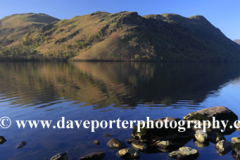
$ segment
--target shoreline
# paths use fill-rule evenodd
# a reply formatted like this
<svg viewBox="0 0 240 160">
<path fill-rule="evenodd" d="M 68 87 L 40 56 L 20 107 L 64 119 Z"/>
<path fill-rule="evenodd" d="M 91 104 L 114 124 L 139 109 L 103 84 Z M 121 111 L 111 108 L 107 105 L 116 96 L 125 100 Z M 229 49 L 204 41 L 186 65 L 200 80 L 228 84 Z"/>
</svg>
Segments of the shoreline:
<svg viewBox="0 0 240 160">
<path fill-rule="evenodd" d="M 240 60 L 239 62 L 237 61 L 202 61 L 184 60 L 177 60 L 179 61 L 173 60 L 115 60 L 97 59 L 81 60 L 81 59 L 63 58 L 56 57 L 46 58 L 47 57 L 39 58 L 29 58 L 31 59 L 25 58 L 4 58 L 0 57 L 0 63 L 3 62 L 179 62 L 196 63 L 240 63 Z"/>
</svg>

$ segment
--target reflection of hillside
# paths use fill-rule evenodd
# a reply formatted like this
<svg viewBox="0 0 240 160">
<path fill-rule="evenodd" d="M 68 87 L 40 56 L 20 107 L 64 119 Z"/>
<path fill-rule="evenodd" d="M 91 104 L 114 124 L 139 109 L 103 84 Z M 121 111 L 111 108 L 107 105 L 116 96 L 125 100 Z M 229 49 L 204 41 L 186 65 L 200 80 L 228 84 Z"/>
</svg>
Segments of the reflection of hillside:
<svg viewBox="0 0 240 160">
<path fill-rule="evenodd" d="M 239 87 L 240 81 L 240 77 L 238 77 L 236 78 L 230 82 L 234 85 L 238 85 Z"/>
<path fill-rule="evenodd" d="M 156 103 L 163 103 L 168 105 L 172 103 L 175 103 L 180 100 L 192 100 L 198 103 L 202 102 L 206 97 L 209 93 L 209 91 L 217 90 L 223 84 L 236 77 L 240 75 L 240 70 L 237 64 L 221 64 L 199 63 L 192 63 L 188 64 L 182 63 L 174 63 L 176 64 L 169 63 L 157 67 L 157 72 L 154 72 L 153 78 L 147 83 L 142 83 L 141 88 L 135 88 L 135 92 L 137 97 L 145 97 L 144 101 Z M 150 90 L 147 95 L 143 92 L 139 92 L 143 90 Z"/>
<path fill-rule="evenodd" d="M 129 106 L 135 106 L 139 103 L 149 103 L 164 104 L 168 105 L 176 102 L 180 100 L 192 100 L 196 102 L 202 102 L 206 97 L 209 91 L 216 90 L 223 84 L 240 76 L 240 68 L 235 64 L 217 64 L 199 63 L 195 64 L 173 63 L 138 63 L 116 62 L 105 62 L 99 63 L 82 62 L 78 63 L 0 63 L 0 97 L 13 99 L 12 103 L 21 105 L 28 104 L 28 106 L 34 106 L 38 104 L 44 104 L 45 107 L 53 103 L 58 103 L 58 100 L 62 99 L 76 101 L 77 103 L 86 102 L 86 105 L 96 105 L 99 107 L 105 107 L 112 104 L 119 106 L 126 104 Z"/>
</svg>

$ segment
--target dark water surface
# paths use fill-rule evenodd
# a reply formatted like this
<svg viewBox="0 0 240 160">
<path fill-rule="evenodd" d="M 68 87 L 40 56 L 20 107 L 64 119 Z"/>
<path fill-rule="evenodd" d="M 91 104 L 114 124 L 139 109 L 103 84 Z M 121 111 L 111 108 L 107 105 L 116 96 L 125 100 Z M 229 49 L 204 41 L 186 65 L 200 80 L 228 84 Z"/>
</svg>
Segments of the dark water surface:
<svg viewBox="0 0 240 160">
<path fill-rule="evenodd" d="M 162 118 L 167 116 L 171 117 L 182 118 L 188 113 L 208 107 L 220 105 L 227 107 L 240 116 L 240 64 L 182 63 L 142 63 L 105 62 L 99 63 L 81 62 L 79 63 L 0 63 L 0 117 L 7 116 L 12 119 L 12 124 L 10 128 L 6 129 L 0 129 L 0 136 L 4 136 L 7 140 L 4 144 L 0 145 L 1 154 L 0 159 L 9 160 L 48 160 L 54 155 L 58 153 L 68 151 L 70 160 L 76 160 L 89 153 L 97 151 L 102 151 L 106 153 L 106 160 L 120 159 L 115 155 L 117 151 L 110 149 L 105 145 L 110 138 L 103 135 L 110 134 L 116 138 L 123 141 L 131 136 L 132 129 L 97 129 L 95 133 L 91 133 L 90 129 L 79 128 L 71 129 L 44 129 L 40 127 L 36 129 L 18 129 L 15 120 L 52 120 L 53 125 L 64 116 L 68 120 L 115 120 L 119 118 L 122 120 L 145 120 L 148 115 L 151 119 Z M 223 159 L 233 159 L 230 152 L 223 156 L 218 155 L 212 143 L 207 147 L 204 148 L 196 147 L 192 139 L 185 145 L 196 149 L 200 152 L 199 160 L 208 159 L 214 160 Z M 141 159 L 168 159 L 168 153 L 159 153 L 146 154 L 141 152 Z M 21 141 L 26 141 L 27 145 L 24 148 L 16 149 L 17 144 Z M 239 131 L 235 131 L 234 133 L 225 137 L 229 142 L 233 136 L 239 136 Z M 99 140 L 101 144 L 97 146 L 93 144 L 93 140 Z"/>
</svg>

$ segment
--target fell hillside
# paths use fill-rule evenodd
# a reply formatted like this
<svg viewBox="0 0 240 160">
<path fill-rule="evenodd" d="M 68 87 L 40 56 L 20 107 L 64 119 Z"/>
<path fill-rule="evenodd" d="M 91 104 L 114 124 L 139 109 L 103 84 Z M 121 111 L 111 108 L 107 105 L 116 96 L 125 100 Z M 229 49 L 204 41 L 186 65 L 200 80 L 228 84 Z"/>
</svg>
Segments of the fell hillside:
<svg viewBox="0 0 240 160">
<path fill-rule="evenodd" d="M 240 39 L 236 39 L 236 40 L 233 41 L 240 45 Z"/>
<path fill-rule="evenodd" d="M 64 59 L 68 59 L 76 61 L 81 60 L 93 60 L 97 61 L 102 60 L 115 60 L 152 61 L 231 61 L 240 61 L 240 46 L 229 39 L 217 28 L 212 25 L 207 19 L 202 16 L 193 16 L 188 18 L 173 14 L 151 15 L 139 16 L 137 12 L 121 12 L 112 14 L 105 12 L 96 12 L 91 14 L 74 17 L 68 20 L 57 20 L 52 19 L 53 23 L 43 24 L 39 21 L 34 24 L 35 29 L 30 29 L 24 34 L 19 35 L 19 38 L 8 43 L 0 42 L 1 49 L 0 56 L 7 58 L 12 58 L 43 59 L 53 59 L 57 58 Z M 10 37 L 5 31 L 2 37 Z M 18 24 L 7 24 L 9 29 L 10 27 Z M 15 30 L 12 34 L 16 34 Z M 28 22 L 23 20 L 26 24 Z"/>
<path fill-rule="evenodd" d="M 45 25 L 59 20 L 59 19 L 49 16 L 48 15 L 39 13 L 39 14 L 28 13 L 26 14 L 16 14 L 9 16 L 5 17 L 2 19 L 0 19 L 0 44 L 4 46 L 10 45 L 11 44 L 19 40 L 19 38 L 22 38 L 23 36 L 24 35 L 31 30 L 35 30 L 35 29 Z"/>
</svg>

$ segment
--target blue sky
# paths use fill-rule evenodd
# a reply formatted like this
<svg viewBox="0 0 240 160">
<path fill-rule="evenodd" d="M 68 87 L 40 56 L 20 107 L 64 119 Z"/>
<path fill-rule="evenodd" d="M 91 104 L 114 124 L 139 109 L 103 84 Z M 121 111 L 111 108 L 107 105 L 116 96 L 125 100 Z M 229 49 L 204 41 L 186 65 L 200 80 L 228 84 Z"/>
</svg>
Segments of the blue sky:
<svg viewBox="0 0 240 160">
<path fill-rule="evenodd" d="M 113 13 L 121 11 L 137 11 L 141 15 L 154 14 L 173 13 L 181 15 L 185 17 L 189 17 L 195 15 L 202 15 L 208 19 L 214 26 L 218 28 L 229 38 L 233 40 L 236 39 L 240 39 L 240 1 L 238 0 L 173 0 L 108 0 L 1 0 L 0 5 L 0 18 L 13 14 L 18 13 L 27 13 L 31 12 L 36 13 L 45 13 L 54 17 L 61 19 L 68 19 L 78 15 L 82 15 L 91 13 L 97 11 L 104 11 L 108 12 Z"/>
</svg>

